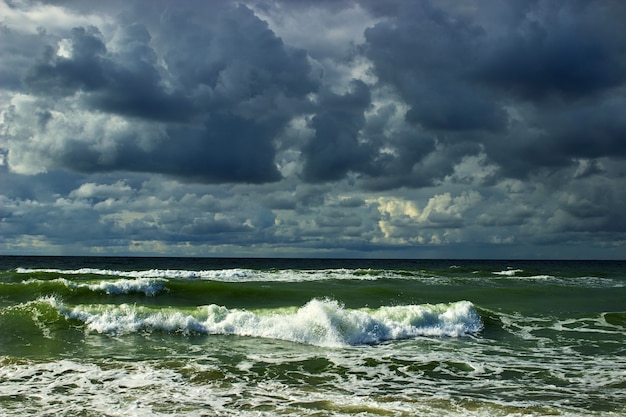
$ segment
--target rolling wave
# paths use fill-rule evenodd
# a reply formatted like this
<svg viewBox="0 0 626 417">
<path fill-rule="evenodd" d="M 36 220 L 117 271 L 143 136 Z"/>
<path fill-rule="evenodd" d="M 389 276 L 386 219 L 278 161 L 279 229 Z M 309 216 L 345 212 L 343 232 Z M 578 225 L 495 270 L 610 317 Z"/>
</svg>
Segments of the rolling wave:
<svg viewBox="0 0 626 417">
<path fill-rule="evenodd" d="M 144 278 L 139 278 L 135 279 L 124 279 L 113 281 L 101 281 L 97 283 L 90 284 L 73 282 L 66 279 L 58 279 L 62 284 L 72 289 L 87 289 L 94 292 L 103 292 L 108 295 L 138 293 L 142 293 L 148 296 L 154 296 L 166 290 L 165 283 L 168 281 L 164 279 Z"/>
<path fill-rule="evenodd" d="M 165 286 L 167 279 L 151 278 L 121 279 L 115 280 L 102 280 L 95 282 L 88 282 L 74 281 L 63 278 L 49 279 L 51 280 L 32 279 L 26 280 L 19 283 L 0 283 L 0 287 L 4 288 L 4 292 L 11 293 L 41 291 L 60 293 L 64 294 L 68 292 L 85 292 L 103 293 L 109 295 L 114 295 L 138 293 L 142 293 L 148 296 L 154 296 L 168 290 Z"/>
<path fill-rule="evenodd" d="M 67 319 L 82 322 L 89 330 L 100 333 L 116 335 L 156 331 L 186 334 L 210 334 L 233 335 L 284 340 L 320 346 L 335 347 L 380 343 L 385 341 L 412 338 L 422 336 L 457 337 L 479 333 L 484 326 L 471 301 L 461 301 L 452 303 L 394 306 L 386 306 L 375 309 L 348 309 L 335 300 L 323 299 L 313 299 L 301 307 L 258 310 L 232 309 L 214 304 L 191 308 L 157 308 L 125 304 L 119 305 L 83 305 L 68 307 L 54 297 L 48 297 L 40 300 L 49 304 Z"/>
<path fill-rule="evenodd" d="M 372 281 L 390 279 L 399 281 L 414 280 L 433 285 L 454 285 L 472 283 L 479 285 L 494 285 L 501 281 L 531 282 L 537 284 L 563 286 L 580 286 L 592 288 L 621 288 L 626 284 L 623 280 L 589 275 L 573 276 L 558 276 L 515 268 L 509 268 L 496 271 L 461 269 L 453 264 L 447 271 L 411 270 L 397 269 L 391 270 L 351 268 L 317 269 L 313 270 L 289 269 L 259 269 L 237 268 L 196 270 L 180 269 L 168 269 L 124 270 L 93 268 L 61 269 L 51 268 L 27 268 L 19 267 L 14 270 L 17 275 L 29 275 L 44 279 L 48 275 L 54 278 L 72 276 L 82 279 L 95 276 L 145 280 L 197 280 L 229 283 L 278 282 L 290 283 L 338 280 Z"/>
<path fill-rule="evenodd" d="M 406 276 L 406 273 L 379 270 L 361 269 L 354 270 L 350 269 L 295 270 L 288 269 L 282 270 L 260 270 L 240 268 L 201 270 L 169 269 L 154 269 L 129 271 L 92 268 L 66 269 L 43 268 L 38 269 L 18 267 L 14 271 L 19 274 L 46 274 L 84 276 L 95 275 L 144 279 L 149 278 L 204 280 L 210 280 L 224 282 L 243 282 L 262 281 L 293 282 L 314 281 L 330 279 L 349 279 L 372 280 L 385 277 Z"/>
</svg>

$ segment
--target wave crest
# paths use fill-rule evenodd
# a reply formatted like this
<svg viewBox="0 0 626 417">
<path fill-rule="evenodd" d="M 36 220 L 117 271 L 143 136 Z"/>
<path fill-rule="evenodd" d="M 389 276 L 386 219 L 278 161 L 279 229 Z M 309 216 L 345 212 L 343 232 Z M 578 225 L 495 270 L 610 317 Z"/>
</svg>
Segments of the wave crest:
<svg viewBox="0 0 626 417">
<path fill-rule="evenodd" d="M 92 331 L 108 334 L 125 334 L 143 331 L 164 331 L 168 332 L 233 335 L 278 339 L 313 345 L 335 347 L 378 343 L 383 341 L 404 339 L 422 336 L 442 336 L 457 337 L 476 333 L 482 330 L 483 324 L 472 303 L 466 300 L 452 303 L 397 306 L 388 306 L 375 309 L 348 309 L 335 300 L 313 299 L 300 308 L 256 311 L 232 309 L 214 304 L 185 310 L 172 308 L 157 309 L 133 305 L 97 305 L 69 308 L 53 298 L 45 299 L 68 319 L 81 321 Z"/>
</svg>

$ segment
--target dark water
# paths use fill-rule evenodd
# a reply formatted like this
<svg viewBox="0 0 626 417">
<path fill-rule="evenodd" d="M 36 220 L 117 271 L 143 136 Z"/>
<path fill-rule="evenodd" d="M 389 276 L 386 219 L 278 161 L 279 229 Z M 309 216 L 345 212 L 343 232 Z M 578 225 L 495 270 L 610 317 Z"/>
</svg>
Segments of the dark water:
<svg viewBox="0 0 626 417">
<path fill-rule="evenodd" d="M 10 415 L 85 415 L 350 416 L 520 416 L 525 415 L 602 416 L 626 416 L 626 262 L 592 261 L 531 261 L 248 259 L 49 257 L 0 257 L 0 411 Z"/>
</svg>

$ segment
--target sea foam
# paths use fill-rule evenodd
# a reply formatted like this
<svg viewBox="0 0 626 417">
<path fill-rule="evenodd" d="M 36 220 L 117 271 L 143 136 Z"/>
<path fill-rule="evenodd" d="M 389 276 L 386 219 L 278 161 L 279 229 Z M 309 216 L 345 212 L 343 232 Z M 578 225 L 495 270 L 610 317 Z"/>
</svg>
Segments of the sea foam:
<svg viewBox="0 0 626 417">
<path fill-rule="evenodd" d="M 24 274 L 45 273 L 64 275 L 97 275 L 138 279 L 151 278 L 200 280 L 210 280 L 224 282 L 246 282 L 259 281 L 292 282 L 315 281 L 333 279 L 347 279 L 374 280 L 395 275 L 387 271 L 376 271 L 357 269 L 345 269 L 299 270 L 260 270 L 241 268 L 206 270 L 164 269 L 156 269 L 125 271 L 121 270 L 90 268 L 68 269 L 37 269 L 16 267 L 16 273 Z"/>
<path fill-rule="evenodd" d="M 133 305 L 99 305 L 67 307 L 55 298 L 46 298 L 66 319 L 82 321 L 91 331 L 108 334 L 125 334 L 146 331 L 162 331 L 186 334 L 192 333 L 234 335 L 284 340 L 321 346 L 337 347 L 350 345 L 373 344 L 385 341 L 423 336 L 446 336 L 457 337 L 480 332 L 484 326 L 471 301 L 461 301 L 447 304 L 391 306 L 374 309 L 348 309 L 335 300 L 314 299 L 299 308 L 253 311 L 229 308 L 215 304 L 188 309 L 162 308 L 158 309 Z"/>
<path fill-rule="evenodd" d="M 164 279 L 140 278 L 135 279 L 124 279 L 113 281 L 103 281 L 93 284 L 83 284 L 75 283 L 64 279 L 66 285 L 71 288 L 87 288 L 92 291 L 97 292 L 104 292 L 111 295 L 116 294 L 143 293 L 148 296 L 154 296 L 164 291 L 166 280 Z"/>
<path fill-rule="evenodd" d="M 523 270 L 521 269 L 507 269 L 507 270 L 492 272 L 494 275 L 507 276 L 514 276 L 518 273 L 523 272 Z"/>
<path fill-rule="evenodd" d="M 143 293 L 148 296 L 154 296 L 167 290 L 165 286 L 167 279 L 142 278 L 132 279 L 121 279 L 113 281 L 102 281 L 95 283 L 74 282 L 65 278 L 58 278 L 53 280 L 47 280 L 31 279 L 23 282 L 25 284 L 41 284 L 58 283 L 72 290 L 86 289 L 90 291 L 105 293 L 109 295 L 136 293 Z"/>
</svg>

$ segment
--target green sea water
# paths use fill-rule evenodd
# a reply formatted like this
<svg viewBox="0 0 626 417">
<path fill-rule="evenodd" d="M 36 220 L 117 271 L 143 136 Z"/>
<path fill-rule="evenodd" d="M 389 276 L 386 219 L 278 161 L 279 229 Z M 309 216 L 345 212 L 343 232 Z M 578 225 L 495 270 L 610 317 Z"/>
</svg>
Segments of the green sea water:
<svg viewBox="0 0 626 417">
<path fill-rule="evenodd" d="M 593 261 L 334 260 L 310 259 L 115 258 L 95 257 L 0 257 L 0 415 L 112 416 L 626 416 L 626 262 Z"/>
</svg>

